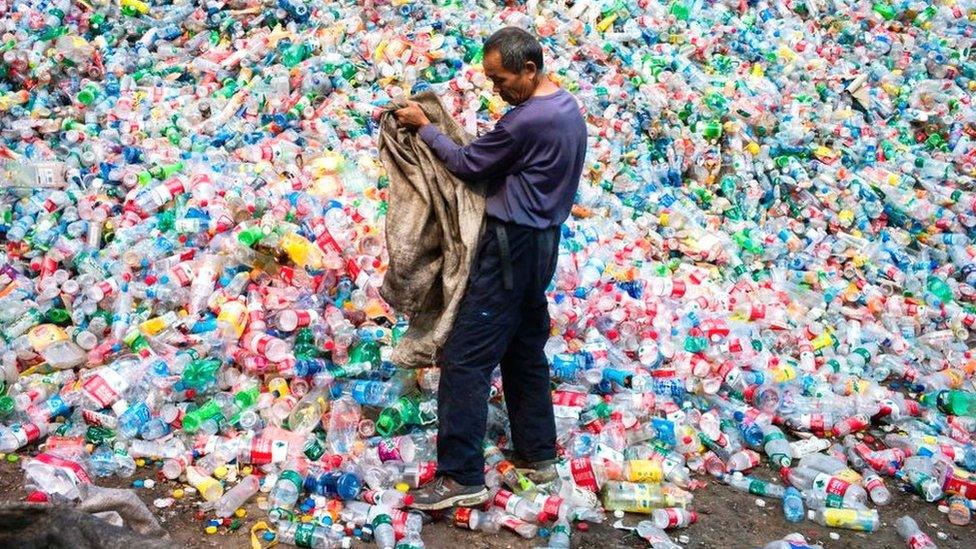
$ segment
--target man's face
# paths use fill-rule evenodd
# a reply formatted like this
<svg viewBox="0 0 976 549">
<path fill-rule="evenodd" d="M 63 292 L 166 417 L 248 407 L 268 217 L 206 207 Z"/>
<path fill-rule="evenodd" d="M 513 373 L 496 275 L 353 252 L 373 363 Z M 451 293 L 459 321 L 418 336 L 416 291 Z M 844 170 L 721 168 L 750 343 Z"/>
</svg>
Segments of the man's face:
<svg viewBox="0 0 976 549">
<path fill-rule="evenodd" d="M 491 50 L 484 54 L 483 63 L 483 69 L 486 76 L 492 81 L 494 92 L 500 96 L 503 100 L 512 105 L 517 105 L 529 99 L 535 90 L 535 80 L 537 69 L 533 62 L 527 62 L 523 70 L 518 73 L 514 73 L 503 67 L 500 53 L 495 50 Z"/>
</svg>

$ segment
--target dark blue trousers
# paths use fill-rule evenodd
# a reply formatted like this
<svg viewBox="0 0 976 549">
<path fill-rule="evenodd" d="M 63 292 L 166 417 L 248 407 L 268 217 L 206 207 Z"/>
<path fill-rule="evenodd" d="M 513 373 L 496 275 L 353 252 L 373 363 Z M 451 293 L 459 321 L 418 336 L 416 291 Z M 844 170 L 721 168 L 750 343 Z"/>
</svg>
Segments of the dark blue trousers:
<svg viewBox="0 0 976 549">
<path fill-rule="evenodd" d="M 441 353 L 440 362 L 441 371 L 438 394 L 438 474 L 447 476 L 464 485 L 484 485 L 484 459 L 483 446 L 486 430 L 488 398 L 492 371 L 500 363 L 505 398 L 516 456 L 527 461 L 555 459 L 555 428 L 550 388 L 549 364 L 543 350 L 550 332 L 550 319 L 545 291 L 555 272 L 560 234 L 559 227 L 541 230 L 504 222 L 489 218 L 452 331 Z"/>
</svg>

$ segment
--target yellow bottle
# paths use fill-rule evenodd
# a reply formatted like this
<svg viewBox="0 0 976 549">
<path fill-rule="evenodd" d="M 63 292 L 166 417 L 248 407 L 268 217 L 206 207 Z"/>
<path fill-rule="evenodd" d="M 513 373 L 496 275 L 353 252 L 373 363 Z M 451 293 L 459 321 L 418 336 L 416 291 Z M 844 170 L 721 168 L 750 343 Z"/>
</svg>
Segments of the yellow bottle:
<svg viewBox="0 0 976 549">
<path fill-rule="evenodd" d="M 234 299 L 223 303 L 220 307 L 220 311 L 217 318 L 217 324 L 223 337 L 230 339 L 239 339 L 243 333 L 247 324 L 248 314 L 248 310 L 246 305 L 242 299 Z"/>
<path fill-rule="evenodd" d="M 162 315 L 148 319 L 139 325 L 139 329 L 147 336 L 154 336 L 177 322 L 178 318 L 177 314 L 173 311 L 170 311 Z"/>
<path fill-rule="evenodd" d="M 653 460 L 629 460 L 624 467 L 624 473 L 627 481 L 639 483 L 658 483 L 662 482 L 664 477 L 663 470 L 660 462 Z"/>
<path fill-rule="evenodd" d="M 201 473 L 196 466 L 189 466 L 186 470 L 187 481 L 197 490 L 206 501 L 213 501 L 221 497 L 224 491 L 222 484 L 211 476 Z"/>
<path fill-rule="evenodd" d="M 321 250 L 311 242 L 300 235 L 293 232 L 287 232 L 280 240 L 280 247 L 289 257 L 298 266 L 315 270 L 321 269 L 323 262 L 323 254 Z"/>
</svg>

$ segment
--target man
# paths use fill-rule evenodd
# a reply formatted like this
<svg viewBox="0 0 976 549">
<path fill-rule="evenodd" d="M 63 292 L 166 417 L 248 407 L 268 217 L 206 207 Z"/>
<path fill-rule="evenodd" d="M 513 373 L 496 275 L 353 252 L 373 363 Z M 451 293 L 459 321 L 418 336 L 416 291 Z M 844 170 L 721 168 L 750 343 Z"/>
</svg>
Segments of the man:
<svg viewBox="0 0 976 549">
<path fill-rule="evenodd" d="M 514 107 L 497 122 L 494 129 L 466 146 L 458 146 L 430 123 L 416 102 L 394 112 L 399 125 L 419 130 L 419 134 L 452 173 L 465 181 L 489 181 L 486 208 L 487 222 L 451 335 L 445 343 L 440 359 L 441 373 L 438 396 L 438 479 L 414 495 L 414 507 L 424 511 L 484 503 L 489 495 L 484 485 L 484 443 L 491 372 L 500 363 L 515 453 L 512 461 L 530 477 L 540 482 L 555 477 L 555 429 L 549 381 L 549 366 L 543 350 L 551 328 L 545 291 L 555 271 L 561 225 L 569 215 L 583 167 L 587 139 L 586 128 L 575 98 L 545 77 L 541 45 L 530 33 L 512 26 L 495 32 L 484 44 L 483 70 L 502 99 Z"/>
</svg>

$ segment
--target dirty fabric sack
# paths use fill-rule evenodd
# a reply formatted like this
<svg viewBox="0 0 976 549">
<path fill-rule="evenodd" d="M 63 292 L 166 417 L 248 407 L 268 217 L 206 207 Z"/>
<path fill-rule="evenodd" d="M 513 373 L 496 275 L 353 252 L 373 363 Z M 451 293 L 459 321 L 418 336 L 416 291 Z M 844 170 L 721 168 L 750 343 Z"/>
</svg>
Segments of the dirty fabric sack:
<svg viewBox="0 0 976 549">
<path fill-rule="evenodd" d="M 163 539 L 157 534 L 152 537 L 141 535 L 128 528 L 113 525 L 95 516 L 70 507 L 45 504 L 2 502 L 0 506 L 0 547 L 15 547 L 19 549 L 45 548 L 86 549 L 129 549 L 136 547 L 143 549 L 160 549 L 173 547 L 177 545 L 167 538 Z"/>
<path fill-rule="evenodd" d="M 392 361 L 400 367 L 425 367 L 434 364 L 438 352 L 450 333 L 458 307 L 463 296 L 484 223 L 485 184 L 464 182 L 452 175 L 417 133 L 398 127 L 391 110 L 382 115 L 379 137 L 379 154 L 390 180 L 386 236 L 390 264 L 380 291 L 382 297 L 399 312 L 409 316 L 409 328 L 393 351 Z M 413 96 L 433 124 L 456 143 L 467 144 L 473 139 L 455 122 L 436 96 L 429 91 Z"/>
<path fill-rule="evenodd" d="M 133 490 L 100 487 L 92 484 L 81 484 L 80 489 L 82 498 L 80 503 L 74 507 L 79 511 L 88 513 L 117 526 L 124 526 L 131 529 L 140 534 L 157 538 L 164 538 L 169 536 L 162 528 L 153 514 Z"/>
</svg>

